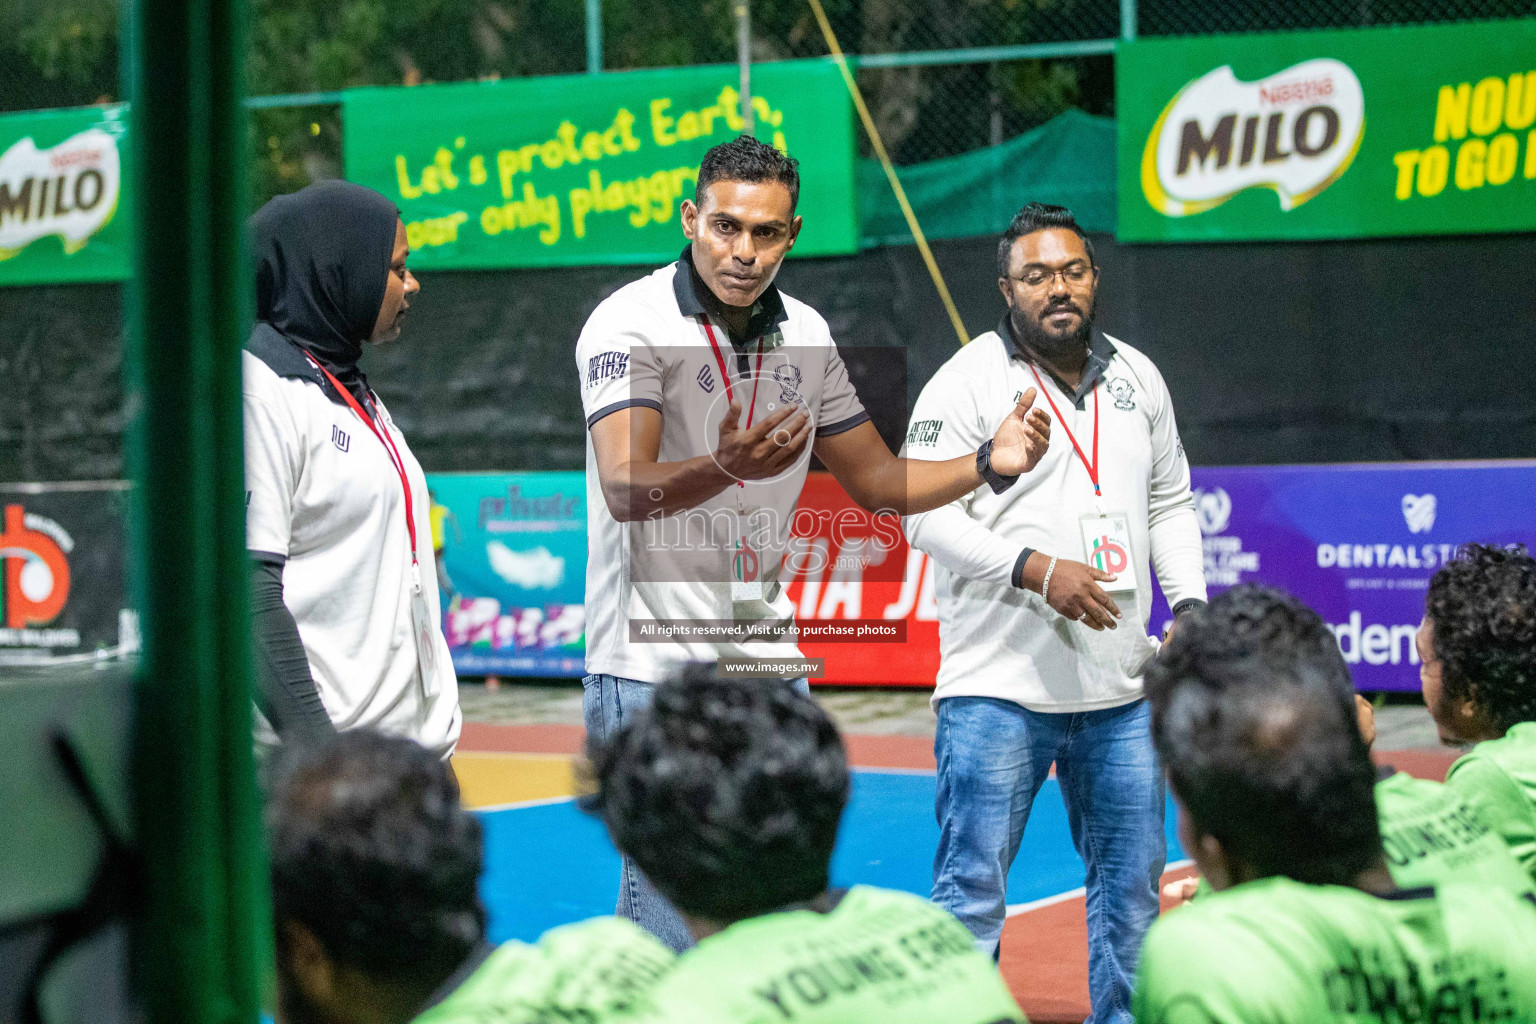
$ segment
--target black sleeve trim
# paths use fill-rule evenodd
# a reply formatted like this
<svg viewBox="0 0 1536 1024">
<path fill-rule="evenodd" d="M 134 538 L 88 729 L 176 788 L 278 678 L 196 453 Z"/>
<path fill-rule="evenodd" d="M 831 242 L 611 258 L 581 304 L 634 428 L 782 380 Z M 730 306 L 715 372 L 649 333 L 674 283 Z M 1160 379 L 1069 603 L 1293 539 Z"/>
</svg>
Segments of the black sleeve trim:
<svg viewBox="0 0 1536 1024">
<path fill-rule="evenodd" d="M 611 404 L 600 409 L 587 418 L 586 423 L 588 430 L 597 422 L 609 415 L 630 407 L 648 407 L 662 413 L 662 407 L 660 403 L 654 400 L 641 398 L 625 400 Z"/>
<path fill-rule="evenodd" d="M 255 562 L 281 567 L 287 562 L 287 555 L 274 552 L 257 550 L 248 550 L 247 554 Z"/>
<path fill-rule="evenodd" d="M 834 436 L 852 429 L 871 419 L 870 415 L 862 409 L 859 413 L 832 424 L 817 427 L 816 433 L 818 437 L 827 437 Z"/>
<path fill-rule="evenodd" d="M 311 674 L 306 654 L 296 623 L 283 598 L 282 566 L 255 560 L 251 566 L 252 625 L 255 643 L 256 701 L 281 739 L 321 736 L 335 732 Z"/>
<path fill-rule="evenodd" d="M 1175 617 L 1185 612 L 1204 606 L 1206 602 L 1197 598 L 1187 598 L 1176 605 L 1170 610 Z"/>
<path fill-rule="evenodd" d="M 1032 548 L 1026 546 L 1021 552 L 1015 562 L 1011 576 L 1012 587 L 1020 589 L 1024 589 L 1023 576 L 1024 568 L 1030 556 L 1036 551 Z"/>
</svg>

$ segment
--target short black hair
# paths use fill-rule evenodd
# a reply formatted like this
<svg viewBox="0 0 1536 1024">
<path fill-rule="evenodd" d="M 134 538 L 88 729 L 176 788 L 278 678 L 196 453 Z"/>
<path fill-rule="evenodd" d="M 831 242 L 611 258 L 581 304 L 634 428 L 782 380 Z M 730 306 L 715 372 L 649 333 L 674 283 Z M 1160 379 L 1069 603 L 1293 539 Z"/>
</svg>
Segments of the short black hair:
<svg viewBox="0 0 1536 1024">
<path fill-rule="evenodd" d="M 719 144 L 708 150 L 702 159 L 696 182 L 695 203 L 701 205 L 708 186 L 717 181 L 766 182 L 779 182 L 789 190 L 792 212 L 797 205 L 800 183 L 797 160 L 750 135 L 743 134 L 730 142 Z"/>
<path fill-rule="evenodd" d="M 1426 615 L 1430 618 L 1435 657 L 1443 663 L 1443 693 L 1452 698 L 1471 701 L 1484 719 L 1501 734 L 1517 723 L 1536 720 L 1536 562 L 1523 544 L 1510 547 L 1468 543 L 1432 577 L 1426 597 Z"/>
<path fill-rule="evenodd" d="M 1145 685 L 1151 707 L 1154 742 L 1174 790 L 1200 831 L 1218 838 L 1225 850 L 1263 876 L 1282 875 L 1305 883 L 1349 885 L 1362 872 L 1380 863 L 1382 849 L 1374 801 L 1375 770 L 1358 728 L 1352 682 L 1337 643 L 1321 618 L 1299 600 L 1277 589 L 1240 584 L 1182 619 L 1172 638 L 1147 669 Z"/>
<path fill-rule="evenodd" d="M 1009 276 L 1011 251 L 1015 242 L 1022 236 L 1049 229 L 1067 229 L 1073 231 L 1082 239 L 1091 265 L 1096 266 L 1096 260 L 1092 243 L 1068 208 L 1057 205 L 1030 202 L 1020 209 L 999 242 L 998 253 L 998 276 L 1004 278 Z"/>
<path fill-rule="evenodd" d="M 394 984 L 435 984 L 458 968 L 485 935 L 486 915 L 476 890 L 482 864 L 482 831 L 477 819 L 461 807 L 455 778 L 443 760 L 412 741 L 360 728 L 308 746 L 281 750 L 269 783 L 266 823 L 270 852 L 273 907 L 275 922 L 294 921 L 307 927 L 334 960 L 379 981 Z"/>
<path fill-rule="evenodd" d="M 818 897 L 828 888 L 830 859 L 850 785 L 845 749 L 835 725 L 815 701 L 781 680 L 712 678 L 708 667 L 693 666 L 675 680 L 656 686 L 652 702 L 605 742 L 590 739 L 588 756 L 597 791 L 583 801 L 585 809 L 603 819 L 616 846 L 632 858 L 657 889 L 684 913 L 710 921 L 733 922 Z"/>
</svg>

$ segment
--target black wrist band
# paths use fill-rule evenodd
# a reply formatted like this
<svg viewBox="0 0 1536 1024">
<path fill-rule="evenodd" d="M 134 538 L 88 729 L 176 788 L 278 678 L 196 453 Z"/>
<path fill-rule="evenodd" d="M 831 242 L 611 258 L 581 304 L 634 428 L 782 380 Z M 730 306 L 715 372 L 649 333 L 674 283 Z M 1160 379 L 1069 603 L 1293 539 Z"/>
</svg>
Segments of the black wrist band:
<svg viewBox="0 0 1536 1024">
<path fill-rule="evenodd" d="M 1019 479 L 1018 475 L 1004 476 L 997 473 L 992 467 L 990 457 L 994 443 L 990 438 L 978 448 L 976 455 L 978 473 L 987 483 L 995 494 L 1000 494 L 1013 485 Z"/>
<path fill-rule="evenodd" d="M 1171 609 L 1171 613 L 1176 617 L 1186 612 L 1191 611 L 1206 604 L 1206 602 L 1196 598 L 1186 598 Z"/>
<path fill-rule="evenodd" d="M 1015 562 L 1011 576 L 1011 583 L 1014 588 L 1024 589 L 1023 574 L 1028 559 L 1036 550 L 1026 546 L 1021 552 Z"/>
</svg>

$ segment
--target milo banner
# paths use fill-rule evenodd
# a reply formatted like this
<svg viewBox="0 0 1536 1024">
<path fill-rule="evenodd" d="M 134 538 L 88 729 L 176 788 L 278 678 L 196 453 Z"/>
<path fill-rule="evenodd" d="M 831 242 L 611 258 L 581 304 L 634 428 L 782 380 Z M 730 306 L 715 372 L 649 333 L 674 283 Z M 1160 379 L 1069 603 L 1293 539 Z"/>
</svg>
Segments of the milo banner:
<svg viewBox="0 0 1536 1024">
<path fill-rule="evenodd" d="M 1536 19 L 1448 25 L 1147 40 L 1120 45 L 1116 58 L 1119 184 L 1118 239 L 1136 242 L 1345 238 L 1396 235 L 1522 231 L 1536 227 Z"/>
<path fill-rule="evenodd" d="M 432 527 L 443 610 L 443 627 L 457 672 L 463 675 L 579 676 L 583 674 L 586 543 L 585 475 L 579 471 L 542 473 L 430 474 L 428 479 L 432 510 Z"/>
<path fill-rule="evenodd" d="M 383 192 L 399 205 L 407 226 L 413 265 L 423 270 L 666 262 L 684 246 L 678 212 L 681 199 L 692 198 L 700 159 L 708 148 L 744 132 L 735 66 L 710 66 L 581 76 L 542 77 L 483 83 L 349 90 L 343 99 L 346 177 Z M 856 251 L 858 226 L 854 197 L 854 139 L 850 100 L 833 64 L 806 60 L 754 66 L 752 102 L 756 135 L 800 159 L 802 230 L 795 252 L 805 256 Z"/>
<path fill-rule="evenodd" d="M 119 280 L 129 277 L 131 234 L 123 192 L 123 168 L 127 152 L 125 105 L 0 115 L 0 285 Z"/>
<path fill-rule="evenodd" d="M 139 652 L 138 618 L 128 607 L 125 578 L 127 484 L 119 481 L 53 484 L 0 484 L 0 665 L 50 665 L 126 657 Z"/>
</svg>

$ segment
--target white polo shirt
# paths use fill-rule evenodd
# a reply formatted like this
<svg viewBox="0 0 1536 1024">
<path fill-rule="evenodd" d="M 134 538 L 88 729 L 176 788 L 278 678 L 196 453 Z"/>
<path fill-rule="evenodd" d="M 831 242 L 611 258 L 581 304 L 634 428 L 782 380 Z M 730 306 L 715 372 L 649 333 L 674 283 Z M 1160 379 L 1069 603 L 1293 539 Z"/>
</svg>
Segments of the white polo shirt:
<svg viewBox="0 0 1536 1024">
<path fill-rule="evenodd" d="M 337 729 L 369 727 L 410 738 L 445 757 L 452 753 L 462 727 L 455 673 L 442 633 L 425 476 L 381 401 L 376 407 L 405 465 L 412 492 L 421 583 L 435 630 L 435 668 L 426 678 L 421 671 L 412 630 L 410 543 L 400 476 L 378 438 L 345 403 L 329 397 L 322 378 L 296 349 L 275 332 L 258 332 L 243 355 L 247 550 L 283 557 L 284 602 L 295 619 L 322 702 Z M 269 725 L 261 720 L 258 738 L 274 741 Z"/>
<path fill-rule="evenodd" d="M 1000 495 L 983 486 L 954 504 L 903 520 L 910 542 L 935 560 L 941 658 L 934 699 L 963 695 L 1005 698 L 1037 712 L 1070 712 L 1116 707 L 1141 697 L 1141 674 L 1158 645 L 1147 633 L 1151 600 L 1150 560 L 1170 606 L 1206 596 L 1201 538 L 1192 502 L 1188 464 L 1177 431 L 1171 399 L 1161 375 L 1147 357 L 1127 344 L 1095 331 L 1081 385 L 1071 392 L 1044 366 L 1032 367 L 1013 342 L 1006 316 L 996 330 L 977 337 L 951 357 L 924 388 L 913 413 L 904 452 L 908 457 L 941 460 L 972 452 L 994 432 L 1019 395 L 1030 388 L 1045 389 L 1056 406 L 1049 450 L 1037 467 Z M 1025 547 L 1076 561 L 1086 561 L 1080 521 L 1101 511 L 1126 515 L 1132 546 L 1135 592 L 1112 594 L 1123 615 L 1116 630 L 1097 631 L 1057 614 L 1040 596 L 1017 585 Z M 1069 430 L 1091 462 L 1096 403 L 1098 418 L 1098 468 L 1103 496 L 1097 503 L 1087 469 L 1069 437 Z M 1044 394 L 1036 404 L 1051 410 Z"/>
<path fill-rule="evenodd" d="M 792 625 L 795 612 L 779 577 L 809 459 L 809 451 L 778 479 L 730 486 L 698 508 L 644 523 L 619 523 L 604 501 L 590 434 L 591 426 L 614 412 L 639 405 L 663 414 L 659 462 L 681 461 L 714 453 L 729 400 L 723 369 L 742 408 L 742 426 L 793 403 L 811 415 L 818 438 L 843 432 L 868 420 L 824 319 L 808 306 L 770 287 L 758 301 L 744 339 L 733 340 L 722 323 L 707 312 L 697 290 L 707 287 L 695 276 L 687 249 L 682 259 L 618 290 L 595 309 L 579 337 L 575 358 L 589 434 L 586 464 L 589 550 L 586 593 L 586 670 L 654 683 L 666 679 L 682 662 L 730 657 L 800 657 L 791 635 L 779 640 L 704 640 L 661 633 L 661 642 L 639 638 L 644 623 L 748 623 Z M 758 587 L 738 585 L 731 532 L 744 522 L 759 569 Z"/>
</svg>

